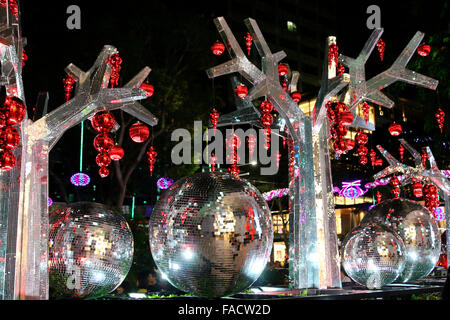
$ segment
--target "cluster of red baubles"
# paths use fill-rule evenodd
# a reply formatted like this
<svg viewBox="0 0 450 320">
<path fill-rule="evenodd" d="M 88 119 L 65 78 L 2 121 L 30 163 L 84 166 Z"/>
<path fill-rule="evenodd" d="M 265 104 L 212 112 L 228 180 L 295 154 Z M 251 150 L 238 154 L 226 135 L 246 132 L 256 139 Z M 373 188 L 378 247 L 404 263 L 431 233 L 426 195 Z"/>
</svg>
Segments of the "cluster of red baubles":
<svg viewBox="0 0 450 320">
<path fill-rule="evenodd" d="M 331 66 L 333 62 L 334 62 L 337 67 L 338 61 L 338 46 L 335 44 L 330 44 L 328 48 L 328 65 Z"/>
<path fill-rule="evenodd" d="M 360 106 L 361 110 L 363 114 L 363 117 L 366 123 L 368 122 L 369 118 L 369 113 L 370 107 L 368 103 L 367 102 L 363 102 Z"/>
<path fill-rule="evenodd" d="M 403 145 L 400 144 L 399 151 L 400 158 L 401 162 L 403 162 L 404 152 L 405 149 L 404 149 Z"/>
<path fill-rule="evenodd" d="M 149 168 L 150 174 L 152 177 L 153 169 L 154 171 L 154 166 L 156 162 L 157 153 L 153 146 L 151 146 L 148 151 L 147 153 L 149 164 Z"/>
<path fill-rule="evenodd" d="M 241 141 L 239 137 L 237 135 L 233 134 L 231 138 L 227 141 L 227 145 L 229 152 L 227 156 L 227 162 L 231 163 L 231 167 L 227 170 L 233 175 L 236 176 L 238 175 L 240 171 L 238 167 L 237 168 L 237 164 L 240 160 L 240 158 L 238 154 L 237 155 L 237 150 L 241 145 Z"/>
<path fill-rule="evenodd" d="M 216 158 L 215 153 L 212 153 L 210 159 L 211 163 L 210 161 L 211 165 L 211 171 L 213 172 L 215 171 L 215 167 L 217 162 L 217 156 Z"/>
<path fill-rule="evenodd" d="M 267 151 L 270 147 L 271 137 L 271 130 L 270 126 L 272 125 L 273 121 L 273 117 L 270 113 L 272 112 L 273 108 L 273 106 L 271 102 L 267 100 L 263 100 L 260 106 L 261 115 L 260 122 L 262 125 L 264 129 L 264 138 L 265 140 L 264 147 Z"/>
<path fill-rule="evenodd" d="M 361 165 L 366 165 L 368 162 L 367 153 L 368 155 L 368 148 L 365 146 L 368 142 L 368 135 L 362 132 L 358 132 L 355 137 L 355 140 L 358 145 L 357 153 L 360 158 L 360 160 L 359 160 Z"/>
<path fill-rule="evenodd" d="M 345 67 L 341 64 L 340 63 L 337 67 L 336 72 L 337 76 L 338 76 L 342 75 L 345 71 Z"/>
<path fill-rule="evenodd" d="M 422 43 L 417 49 L 418 54 L 421 56 L 428 56 L 431 51 L 431 47 L 429 45 Z"/>
<path fill-rule="evenodd" d="M 73 86 L 76 82 L 72 75 L 68 75 L 63 79 L 66 102 L 69 101 L 71 94 L 73 90 Z"/>
<path fill-rule="evenodd" d="M 288 167 L 290 179 L 292 181 L 293 177 L 294 179 L 295 167 L 295 158 L 294 143 L 292 138 L 289 138 L 287 141 L 289 153 L 288 163 Z"/>
<path fill-rule="evenodd" d="M 333 147 L 335 151 L 338 155 L 345 153 L 345 152 L 353 149 L 355 145 L 355 141 L 348 139 L 344 138 L 348 130 L 348 126 L 350 126 L 353 121 L 353 114 L 349 110 L 347 105 L 343 103 L 336 101 L 331 101 L 326 104 L 327 110 L 327 114 L 330 124 L 330 132 L 331 136 L 334 140 Z"/>
<path fill-rule="evenodd" d="M 122 60 L 118 53 L 115 53 L 108 58 L 107 61 L 111 66 L 110 82 L 110 86 L 113 87 L 117 85 L 118 85 L 119 77 L 119 72 L 120 74 Z"/>
<path fill-rule="evenodd" d="M 401 191 L 399 187 L 400 182 L 396 176 L 392 176 L 390 180 L 391 187 L 392 185 L 391 193 L 393 197 L 393 198 L 398 199 L 400 196 L 400 191 Z"/>
<path fill-rule="evenodd" d="M 124 153 L 123 149 L 119 146 L 115 146 L 113 139 L 110 137 L 109 132 L 114 128 L 115 124 L 115 119 L 113 115 L 105 109 L 96 113 L 91 120 L 91 125 L 95 131 L 99 132 L 95 138 L 93 143 L 94 147 L 99 153 L 96 158 L 96 164 L 100 167 L 99 172 L 100 177 L 104 178 L 108 176 L 109 172 L 108 167 L 112 160 L 119 160 L 123 157 Z"/>
<path fill-rule="evenodd" d="M 440 107 L 437 112 L 435 114 L 436 119 L 438 123 L 439 128 L 442 135 L 443 129 L 444 120 L 445 114 L 444 112 Z"/>
<path fill-rule="evenodd" d="M 424 169 L 426 169 L 426 164 L 429 159 L 429 156 L 427 152 L 425 151 L 424 150 L 421 154 L 421 160 L 423 168 Z"/>
<path fill-rule="evenodd" d="M 433 184 L 429 183 L 424 188 L 424 195 L 425 205 L 429 210 L 431 212 L 435 215 L 435 211 L 436 209 L 439 205 L 438 195 L 438 191 L 437 187 Z"/>
<path fill-rule="evenodd" d="M 16 161 L 15 156 L 12 151 L 14 149 L 20 144 L 20 132 L 13 126 L 19 125 L 24 119 L 26 112 L 26 106 L 20 99 L 14 96 L 6 96 L 1 98 L 0 99 L 0 170 L 8 171 L 14 168 Z"/>
<path fill-rule="evenodd" d="M 383 160 L 380 158 L 376 158 L 376 153 L 372 148 L 369 154 L 371 161 L 371 163 L 374 170 L 375 166 L 382 166 L 383 164 Z"/>
<path fill-rule="evenodd" d="M 278 67 L 278 72 L 280 79 L 281 84 L 283 89 L 283 91 L 287 91 L 288 87 L 288 79 L 289 67 L 285 64 L 279 64 Z"/>
<path fill-rule="evenodd" d="M 377 43 L 376 45 L 380 56 L 381 61 L 383 61 L 385 48 L 385 42 L 380 38 Z"/>
<path fill-rule="evenodd" d="M 219 116 L 219 114 L 215 108 L 213 108 L 210 114 L 210 119 L 212 126 L 214 135 L 217 127 Z"/>
<path fill-rule="evenodd" d="M 389 133 L 393 136 L 398 136 L 402 133 L 402 129 L 401 125 L 394 122 L 394 123 L 391 124 L 388 129 Z"/>
<path fill-rule="evenodd" d="M 421 181 L 417 180 L 412 185 L 413 193 L 415 197 L 420 198 L 423 196 L 423 186 Z"/>
</svg>

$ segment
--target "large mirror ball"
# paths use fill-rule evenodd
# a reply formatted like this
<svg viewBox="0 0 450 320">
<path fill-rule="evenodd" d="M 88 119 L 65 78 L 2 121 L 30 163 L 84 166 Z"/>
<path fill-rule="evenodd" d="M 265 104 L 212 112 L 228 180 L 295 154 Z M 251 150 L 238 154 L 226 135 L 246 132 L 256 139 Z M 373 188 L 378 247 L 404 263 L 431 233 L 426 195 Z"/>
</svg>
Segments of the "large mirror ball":
<svg viewBox="0 0 450 320">
<path fill-rule="evenodd" d="M 89 299 L 101 297 L 115 290 L 123 281 L 131 268 L 134 246 L 132 233 L 124 217 L 119 213 L 99 203 L 83 202 L 60 206 L 53 205 L 49 215 L 50 228 L 49 235 L 49 281 L 51 292 L 54 291 L 56 298 L 70 298 Z"/>
<path fill-rule="evenodd" d="M 158 268 L 175 287 L 190 294 L 210 298 L 228 296 L 245 290 L 255 282 L 263 271 L 271 253 L 273 241 L 272 217 L 267 203 L 257 189 L 245 180 L 228 174 L 217 172 L 195 174 L 175 182 L 162 196 L 156 204 L 150 219 L 149 238 L 152 255 Z"/>
<path fill-rule="evenodd" d="M 427 208 L 416 202 L 409 200 L 400 198 L 387 200 L 377 205 L 367 212 L 361 222 L 363 224 L 373 222 L 381 224 L 390 228 L 396 232 L 402 238 L 406 248 L 406 262 L 404 270 L 401 275 L 397 278 L 396 282 L 409 282 L 421 279 L 429 275 L 437 264 L 439 257 L 441 248 L 441 242 L 439 229 L 433 215 Z"/>
</svg>

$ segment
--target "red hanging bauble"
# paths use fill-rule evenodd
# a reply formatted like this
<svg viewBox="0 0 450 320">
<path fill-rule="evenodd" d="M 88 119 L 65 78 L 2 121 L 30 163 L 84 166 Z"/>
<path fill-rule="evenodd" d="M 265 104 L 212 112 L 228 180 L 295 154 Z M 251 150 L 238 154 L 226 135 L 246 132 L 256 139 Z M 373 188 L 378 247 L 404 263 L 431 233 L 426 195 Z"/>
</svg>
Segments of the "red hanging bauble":
<svg viewBox="0 0 450 320">
<path fill-rule="evenodd" d="M 226 143 L 229 149 L 233 150 L 239 148 L 241 145 L 241 140 L 238 135 L 234 134 L 231 137 Z"/>
<path fill-rule="evenodd" d="M 22 53 L 22 69 L 25 65 L 25 63 L 28 59 L 28 56 L 27 56 L 25 51 L 23 48 Z"/>
<path fill-rule="evenodd" d="M 369 154 L 372 165 L 373 169 L 374 169 L 375 165 L 376 155 L 375 151 L 372 148 Z"/>
<path fill-rule="evenodd" d="M 246 97 L 248 93 L 248 91 L 247 87 L 243 84 L 241 83 L 234 90 L 237 96 L 242 99 Z"/>
<path fill-rule="evenodd" d="M 114 145 L 109 151 L 108 153 L 112 161 L 118 161 L 122 159 L 124 155 L 124 151 L 122 147 L 119 145 Z"/>
<path fill-rule="evenodd" d="M 435 211 L 436 209 L 439 205 L 438 195 L 438 191 L 437 187 L 433 184 L 429 183 L 424 188 L 424 195 L 425 205 L 429 210 L 431 212 L 435 215 Z"/>
<path fill-rule="evenodd" d="M 142 89 L 146 91 L 146 95 L 147 97 L 151 97 L 153 95 L 154 91 L 154 87 L 153 85 L 149 83 L 144 82 L 140 85 L 140 89 Z"/>
<path fill-rule="evenodd" d="M 228 170 L 230 174 L 237 177 L 240 171 L 238 167 L 234 164 L 232 164 L 230 168 Z"/>
<path fill-rule="evenodd" d="M 345 67 L 341 64 L 339 64 L 337 68 L 337 76 L 338 76 L 342 75 L 345 71 Z"/>
<path fill-rule="evenodd" d="M 420 56 L 428 56 L 428 55 L 431 51 L 431 47 L 429 45 L 422 43 L 422 45 L 421 43 L 417 49 L 417 51 Z"/>
<path fill-rule="evenodd" d="M 392 176 L 390 180 L 391 187 L 392 185 L 391 193 L 393 197 L 394 198 L 396 199 L 400 197 L 400 193 L 401 191 L 399 187 L 398 186 L 400 182 L 396 176 Z"/>
<path fill-rule="evenodd" d="M 148 160 L 150 165 L 149 166 L 150 175 L 152 176 L 152 175 L 154 168 L 154 164 L 156 163 L 156 159 L 157 153 L 155 149 L 154 149 L 152 145 L 147 152 Z"/>
<path fill-rule="evenodd" d="M 93 144 L 95 149 L 99 152 L 107 152 L 114 146 L 114 142 L 112 138 L 106 133 L 99 133 L 94 139 Z"/>
<path fill-rule="evenodd" d="M 0 99 L 0 111 L 3 115 L 7 125 L 13 126 L 21 123 L 24 118 L 26 113 L 26 109 L 25 105 L 22 100 L 14 96 L 5 96 Z"/>
<path fill-rule="evenodd" d="M 115 123 L 115 119 L 113 115 L 109 112 L 107 110 L 103 110 L 98 112 L 97 112 L 92 119 L 91 122 L 92 127 L 98 132 L 102 133 L 106 133 L 111 131 L 114 127 Z"/>
<path fill-rule="evenodd" d="M 97 165 L 101 167 L 106 167 L 111 163 L 111 159 L 107 152 L 102 152 L 97 155 L 96 160 Z"/>
<path fill-rule="evenodd" d="M 428 153 L 425 151 L 423 151 L 421 155 L 421 159 L 423 168 L 426 169 L 426 163 L 429 159 Z"/>
<path fill-rule="evenodd" d="M 119 78 L 119 72 L 120 74 L 122 60 L 118 53 L 116 53 L 110 56 L 107 61 L 111 66 L 110 84 L 111 88 L 118 84 Z"/>
<path fill-rule="evenodd" d="M 0 152 L 0 170 L 4 171 L 8 171 L 14 168 L 16 162 L 16 158 L 14 154 L 10 151 L 9 150 L 5 150 L 5 151 Z"/>
<path fill-rule="evenodd" d="M 245 40 L 248 56 L 250 56 L 251 51 L 251 47 L 253 38 L 249 32 L 248 32 L 244 38 Z"/>
<path fill-rule="evenodd" d="M 404 150 L 405 150 L 403 146 L 403 145 L 400 144 L 399 151 L 400 158 L 401 162 L 403 162 Z"/>
<path fill-rule="evenodd" d="M 217 156 L 216 158 L 215 153 L 212 153 L 211 156 L 211 171 L 213 172 L 215 171 L 215 167 L 217 162 Z"/>
<path fill-rule="evenodd" d="M 105 166 L 102 167 L 101 166 L 98 172 L 101 178 L 104 178 L 108 176 L 109 174 L 109 169 Z"/>
<path fill-rule="evenodd" d="M 8 150 L 11 150 L 17 147 L 20 141 L 20 135 L 17 129 L 11 126 L 7 126 L 0 129 L 0 148 Z"/>
<path fill-rule="evenodd" d="M 368 151 L 367 147 L 366 147 L 363 145 L 359 145 L 358 149 L 357 150 L 358 155 L 361 157 L 367 155 Z"/>
<path fill-rule="evenodd" d="M 378 49 L 381 61 L 383 61 L 385 46 L 385 42 L 380 38 L 377 43 L 376 46 L 377 44 L 377 49 Z"/>
<path fill-rule="evenodd" d="M 397 136 L 401 134 L 402 133 L 402 129 L 401 125 L 394 122 L 389 127 L 389 133 L 393 136 Z"/>
<path fill-rule="evenodd" d="M 415 197 L 419 198 L 423 196 L 423 187 L 421 182 L 419 181 L 415 181 L 412 186 L 414 195 Z"/>
<path fill-rule="evenodd" d="M 356 142 L 361 145 L 363 145 L 367 144 L 368 140 L 368 136 L 366 134 L 362 132 L 358 132 L 355 137 Z"/>
<path fill-rule="evenodd" d="M 381 202 L 382 198 L 382 196 L 380 192 L 378 190 L 376 194 L 377 204 Z"/>
<path fill-rule="evenodd" d="M 214 135 L 217 127 L 219 116 L 219 114 L 215 108 L 212 110 L 210 114 L 210 119 L 212 126 Z"/>
<path fill-rule="evenodd" d="M 260 119 L 261 124 L 265 127 L 269 127 L 273 122 L 273 116 L 271 114 L 267 113 L 265 114 L 263 114 Z"/>
<path fill-rule="evenodd" d="M 141 143 L 147 140 L 149 136 L 150 132 L 148 127 L 144 124 L 138 121 L 131 126 L 129 130 L 129 135 L 132 140 L 137 143 Z"/>
<path fill-rule="evenodd" d="M 301 93 L 296 91 L 297 92 L 292 92 L 291 95 L 292 100 L 296 103 L 299 103 L 301 100 Z"/>
<path fill-rule="evenodd" d="M 445 114 L 444 112 L 440 107 L 437 112 L 435 114 L 436 119 L 438 123 L 439 128 L 442 135 L 443 129 L 444 120 Z"/>
<path fill-rule="evenodd" d="M 340 113 L 338 119 L 339 117 L 339 123 L 344 126 L 350 126 L 353 122 L 354 117 L 352 113 L 348 111 L 345 111 Z"/>
<path fill-rule="evenodd" d="M 225 49 L 225 45 L 219 41 L 218 40 L 211 46 L 211 50 L 214 55 L 219 55 L 223 54 L 223 53 Z"/>
<path fill-rule="evenodd" d="M 279 76 L 281 76 L 282 77 L 287 75 L 289 70 L 288 66 L 285 64 L 279 64 L 278 67 L 278 72 Z"/>
<path fill-rule="evenodd" d="M 363 114 L 363 117 L 366 123 L 368 122 L 369 118 L 369 113 L 370 107 L 368 103 L 367 102 L 363 102 L 360 107 L 361 107 L 361 110 Z"/>
<path fill-rule="evenodd" d="M 368 162 L 368 158 L 365 156 L 361 156 L 359 161 L 361 165 L 366 165 Z"/>
<path fill-rule="evenodd" d="M 76 82 L 74 78 L 69 74 L 63 79 L 64 87 L 66 101 L 67 103 L 70 99 L 71 94 L 73 90 L 73 86 L 75 83 Z"/>
<path fill-rule="evenodd" d="M 383 164 L 383 160 L 380 158 L 379 158 L 375 160 L 375 166 L 382 166 Z"/>
<path fill-rule="evenodd" d="M 347 139 L 343 140 L 345 141 L 346 150 L 348 151 L 353 149 L 355 146 L 355 141 L 351 139 Z"/>
<path fill-rule="evenodd" d="M 273 106 L 271 102 L 267 100 L 263 100 L 260 106 L 260 110 L 263 114 L 268 113 L 269 113 L 273 110 Z"/>
</svg>

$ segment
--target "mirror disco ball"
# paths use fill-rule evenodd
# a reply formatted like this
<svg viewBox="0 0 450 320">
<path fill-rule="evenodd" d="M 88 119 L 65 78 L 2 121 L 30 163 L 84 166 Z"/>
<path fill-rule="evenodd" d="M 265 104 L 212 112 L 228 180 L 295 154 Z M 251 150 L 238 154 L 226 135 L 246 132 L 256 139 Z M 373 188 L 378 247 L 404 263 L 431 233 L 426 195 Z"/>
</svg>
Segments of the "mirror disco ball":
<svg viewBox="0 0 450 320">
<path fill-rule="evenodd" d="M 377 205 L 367 212 L 361 223 L 376 222 L 386 226 L 397 232 L 404 242 L 406 247 L 407 253 L 405 269 L 395 282 L 405 282 L 418 280 L 427 276 L 435 267 L 439 259 L 441 243 L 440 234 L 437 223 L 434 218 L 432 213 L 426 208 L 418 203 L 407 199 L 389 199 Z"/>
<path fill-rule="evenodd" d="M 248 288 L 255 282 L 264 269 L 271 252 L 273 241 L 273 234 L 271 213 L 266 202 L 258 190 L 247 181 L 228 174 L 217 172 L 207 172 L 184 178 L 176 182 L 164 193 L 155 206 L 150 218 L 149 239 L 152 256 L 158 268 L 167 278 L 171 284 L 181 290 L 197 296 L 212 298 L 232 295 Z"/>
<path fill-rule="evenodd" d="M 406 256 L 406 248 L 400 236 L 385 226 L 375 223 L 368 223 L 370 224 L 361 225 L 352 230 L 346 237 L 343 242 L 342 249 L 342 260 L 343 266 L 348 276 L 354 281 L 370 289 L 378 289 L 395 281 L 405 268 Z"/>
<path fill-rule="evenodd" d="M 98 298 L 116 289 L 124 280 L 130 269 L 133 258 L 133 238 L 132 233 L 124 217 L 119 213 L 101 204 L 86 202 L 79 202 L 51 210 L 49 217 L 50 221 L 49 244 L 49 283 L 57 298 Z"/>
</svg>

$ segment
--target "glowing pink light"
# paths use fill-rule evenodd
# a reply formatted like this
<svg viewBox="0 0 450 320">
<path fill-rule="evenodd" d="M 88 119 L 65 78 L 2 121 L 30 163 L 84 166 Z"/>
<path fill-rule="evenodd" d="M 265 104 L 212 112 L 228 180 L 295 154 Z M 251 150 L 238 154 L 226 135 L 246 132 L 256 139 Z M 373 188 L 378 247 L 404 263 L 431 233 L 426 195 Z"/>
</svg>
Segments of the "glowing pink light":
<svg viewBox="0 0 450 320">
<path fill-rule="evenodd" d="M 90 178 L 87 174 L 81 173 L 75 173 L 70 179 L 71 183 L 76 186 L 85 186 L 89 184 L 90 182 Z"/>
<path fill-rule="evenodd" d="M 157 180 L 157 184 L 158 188 L 163 190 L 167 189 L 174 183 L 173 179 L 165 177 Z"/>
<path fill-rule="evenodd" d="M 53 201 L 49 196 L 48 198 L 48 204 L 49 208 L 53 203 Z"/>
<path fill-rule="evenodd" d="M 434 212 L 435 213 L 435 217 L 437 221 L 441 221 L 445 219 L 445 216 L 443 208 L 439 207 L 437 207 Z"/>
</svg>

